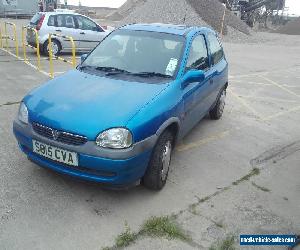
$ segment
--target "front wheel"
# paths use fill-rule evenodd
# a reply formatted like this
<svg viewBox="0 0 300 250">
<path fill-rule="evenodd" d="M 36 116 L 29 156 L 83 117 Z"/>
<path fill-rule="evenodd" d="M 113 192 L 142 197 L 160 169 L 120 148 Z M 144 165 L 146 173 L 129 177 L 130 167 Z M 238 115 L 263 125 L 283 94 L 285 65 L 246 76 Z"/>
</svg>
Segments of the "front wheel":
<svg viewBox="0 0 300 250">
<path fill-rule="evenodd" d="M 160 137 L 153 151 L 146 173 L 143 179 L 143 185 L 150 189 L 157 190 L 161 190 L 165 186 L 168 176 L 170 168 L 172 149 L 173 151 L 174 138 L 173 134 L 167 130 Z"/>
<path fill-rule="evenodd" d="M 215 106 L 209 113 L 211 119 L 215 120 L 219 120 L 222 116 L 224 111 L 225 105 L 226 93 L 226 89 L 223 89 L 219 97 L 218 98 L 217 102 Z"/>
</svg>

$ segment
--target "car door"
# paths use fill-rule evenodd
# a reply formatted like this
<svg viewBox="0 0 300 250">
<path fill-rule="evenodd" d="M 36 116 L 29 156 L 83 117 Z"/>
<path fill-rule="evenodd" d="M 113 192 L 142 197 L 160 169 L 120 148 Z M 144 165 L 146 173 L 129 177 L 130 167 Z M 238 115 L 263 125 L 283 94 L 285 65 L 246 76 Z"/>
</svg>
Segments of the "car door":
<svg viewBox="0 0 300 250">
<path fill-rule="evenodd" d="M 194 38 L 190 47 L 189 55 L 187 61 L 185 72 L 187 72 L 190 70 L 202 70 L 205 75 L 205 79 L 201 82 L 197 82 L 191 83 L 183 89 L 184 110 L 183 133 L 187 132 L 204 116 L 205 116 L 208 111 L 209 107 L 209 86 L 211 83 L 211 72 L 209 66 L 209 56 L 207 47 L 207 43 L 205 38 L 203 34 L 198 34 Z"/>
<path fill-rule="evenodd" d="M 60 35 L 64 36 L 68 36 L 73 38 L 76 48 L 79 47 L 79 42 L 78 38 L 79 36 L 77 28 L 76 30 L 74 15 L 70 14 L 60 14 L 56 16 L 56 28 L 55 32 Z M 62 38 L 58 39 L 60 40 L 62 44 L 62 48 L 65 49 L 69 50 L 72 49 L 72 45 L 69 39 Z"/>
<path fill-rule="evenodd" d="M 84 50 L 91 50 L 96 47 L 99 43 L 104 38 L 106 34 L 102 28 L 94 22 L 91 20 L 85 17 L 80 15 L 76 15 L 76 22 L 78 33 L 79 31 L 80 48 Z"/>
<path fill-rule="evenodd" d="M 212 33 L 208 33 L 207 36 L 208 46 L 210 54 L 211 67 L 212 81 L 210 87 L 210 94 L 209 101 L 211 106 L 213 106 L 217 100 L 218 97 L 222 89 L 226 83 L 227 81 L 227 76 L 228 66 L 221 43 L 218 38 L 216 34 Z"/>
</svg>

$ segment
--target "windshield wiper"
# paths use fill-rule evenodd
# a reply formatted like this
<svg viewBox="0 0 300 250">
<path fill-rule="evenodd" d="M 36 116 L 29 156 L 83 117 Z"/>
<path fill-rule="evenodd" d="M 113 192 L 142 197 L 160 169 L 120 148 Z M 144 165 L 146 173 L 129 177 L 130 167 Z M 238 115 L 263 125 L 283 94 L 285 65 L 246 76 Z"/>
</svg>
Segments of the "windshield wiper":
<svg viewBox="0 0 300 250">
<path fill-rule="evenodd" d="M 92 66 L 88 65 L 79 65 L 78 68 L 79 70 L 83 70 L 88 68 L 92 68 Z"/>
<path fill-rule="evenodd" d="M 126 73 L 132 73 L 125 70 L 114 67 L 95 67 L 96 70 L 107 72 L 106 76 L 107 75 L 113 74 Z"/>
<path fill-rule="evenodd" d="M 141 72 L 137 73 L 132 74 L 136 76 L 147 77 L 159 77 L 168 78 L 172 78 L 172 76 L 156 72 Z"/>
</svg>

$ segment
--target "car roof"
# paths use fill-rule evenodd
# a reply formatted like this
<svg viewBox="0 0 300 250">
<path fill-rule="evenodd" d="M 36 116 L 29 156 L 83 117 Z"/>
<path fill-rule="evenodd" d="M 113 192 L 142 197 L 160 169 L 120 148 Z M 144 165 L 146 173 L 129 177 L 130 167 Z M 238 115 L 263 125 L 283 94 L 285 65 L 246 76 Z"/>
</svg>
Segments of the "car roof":
<svg viewBox="0 0 300 250">
<path fill-rule="evenodd" d="M 142 23 L 138 24 L 131 24 L 125 25 L 119 28 L 119 29 L 126 30 L 143 31 L 147 31 L 165 33 L 179 35 L 184 36 L 191 32 L 192 31 L 196 32 L 197 31 L 201 31 L 205 32 L 210 31 L 212 32 L 212 30 L 206 27 L 202 27 L 183 25 L 167 24 L 157 23 L 145 24 Z"/>
</svg>

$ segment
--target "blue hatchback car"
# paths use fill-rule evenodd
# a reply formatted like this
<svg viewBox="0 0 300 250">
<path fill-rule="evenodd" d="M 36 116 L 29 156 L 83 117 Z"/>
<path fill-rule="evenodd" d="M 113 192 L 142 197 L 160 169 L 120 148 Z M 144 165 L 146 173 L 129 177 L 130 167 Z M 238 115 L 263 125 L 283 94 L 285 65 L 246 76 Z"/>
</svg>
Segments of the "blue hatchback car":
<svg viewBox="0 0 300 250">
<path fill-rule="evenodd" d="M 121 187 L 141 181 L 148 189 L 161 190 L 166 183 L 170 167 L 171 155 L 176 141 L 185 135 L 208 113 L 212 119 L 220 119 L 223 113 L 228 82 L 228 64 L 216 32 L 207 28 L 160 24 L 133 24 L 121 27 L 110 34 L 88 55 L 82 56 L 82 61 L 76 70 L 72 70 L 44 84 L 30 92 L 21 102 L 18 115 L 14 123 L 14 133 L 21 149 L 30 160 L 41 166 L 75 177 Z"/>
</svg>

